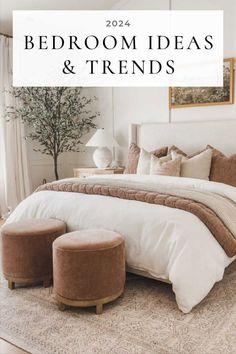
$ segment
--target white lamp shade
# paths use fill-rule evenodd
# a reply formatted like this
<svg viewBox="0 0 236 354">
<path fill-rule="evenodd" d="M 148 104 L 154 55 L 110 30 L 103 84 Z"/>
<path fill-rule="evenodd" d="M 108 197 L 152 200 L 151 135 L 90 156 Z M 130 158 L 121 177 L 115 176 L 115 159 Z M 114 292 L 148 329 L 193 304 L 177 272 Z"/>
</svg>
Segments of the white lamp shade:
<svg viewBox="0 0 236 354">
<path fill-rule="evenodd" d="M 94 135 L 92 137 L 87 143 L 86 146 L 93 147 L 109 147 L 107 146 L 114 147 L 118 147 L 119 145 L 111 134 L 104 129 L 98 129 Z"/>
</svg>

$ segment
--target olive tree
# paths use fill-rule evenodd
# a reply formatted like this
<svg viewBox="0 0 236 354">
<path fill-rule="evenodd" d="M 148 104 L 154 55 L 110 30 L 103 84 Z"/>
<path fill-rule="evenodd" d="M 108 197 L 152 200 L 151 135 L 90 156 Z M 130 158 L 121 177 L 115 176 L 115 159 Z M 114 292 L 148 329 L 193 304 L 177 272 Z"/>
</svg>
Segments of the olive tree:
<svg viewBox="0 0 236 354">
<path fill-rule="evenodd" d="M 90 129 L 96 128 L 95 119 L 99 113 L 91 111 L 91 104 L 95 98 L 88 98 L 82 95 L 81 89 L 76 87 L 26 87 L 24 88 L 14 88 L 11 94 L 13 94 L 19 103 L 16 107 L 7 107 L 6 119 L 14 119 L 18 118 L 22 120 L 28 128 L 29 132 L 26 137 L 39 143 L 39 148 L 35 148 L 34 150 L 53 157 L 55 178 L 59 180 L 58 169 L 58 159 L 59 155 L 65 152 L 78 152 L 82 143 L 81 139 L 84 134 L 90 131 Z"/>
</svg>

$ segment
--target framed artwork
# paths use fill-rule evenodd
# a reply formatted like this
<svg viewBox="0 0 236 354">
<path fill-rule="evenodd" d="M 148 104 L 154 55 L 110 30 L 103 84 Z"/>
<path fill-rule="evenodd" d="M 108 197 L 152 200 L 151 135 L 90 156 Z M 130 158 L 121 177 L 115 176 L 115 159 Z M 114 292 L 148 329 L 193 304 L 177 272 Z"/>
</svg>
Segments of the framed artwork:
<svg viewBox="0 0 236 354">
<path fill-rule="evenodd" d="M 224 87 L 177 87 L 169 88 L 169 108 L 195 107 L 196 106 L 220 105 L 233 104 L 234 98 L 234 58 L 228 58 L 224 60 L 223 79 L 224 83 Z"/>
</svg>

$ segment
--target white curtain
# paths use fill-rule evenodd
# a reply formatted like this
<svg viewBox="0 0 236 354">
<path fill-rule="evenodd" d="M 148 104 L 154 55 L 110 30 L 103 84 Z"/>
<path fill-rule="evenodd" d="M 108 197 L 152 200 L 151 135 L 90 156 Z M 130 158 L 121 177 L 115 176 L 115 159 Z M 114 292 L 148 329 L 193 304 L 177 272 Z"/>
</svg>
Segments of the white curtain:
<svg viewBox="0 0 236 354">
<path fill-rule="evenodd" d="M 7 122 L 4 117 L 6 112 L 6 107 L 11 106 L 16 107 L 17 103 L 13 96 L 8 92 L 12 87 L 12 39 L 4 36 L 0 35 L 0 212 L 2 215 L 8 211 L 14 209 L 18 203 L 31 193 L 32 189 L 28 163 L 26 142 L 24 138 L 24 127 L 21 121 L 18 119 Z"/>
</svg>

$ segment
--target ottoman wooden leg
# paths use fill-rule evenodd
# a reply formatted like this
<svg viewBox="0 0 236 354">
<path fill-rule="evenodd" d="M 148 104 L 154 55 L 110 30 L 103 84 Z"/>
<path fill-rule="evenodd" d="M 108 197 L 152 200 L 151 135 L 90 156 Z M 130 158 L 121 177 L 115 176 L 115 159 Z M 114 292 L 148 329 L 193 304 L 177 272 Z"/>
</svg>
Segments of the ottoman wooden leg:
<svg viewBox="0 0 236 354">
<path fill-rule="evenodd" d="M 8 281 L 8 288 L 11 290 L 15 289 L 15 283 L 13 281 L 9 280 Z"/>
<path fill-rule="evenodd" d="M 45 288 L 50 287 L 51 283 L 51 279 L 47 279 L 43 281 L 43 285 Z"/>
<path fill-rule="evenodd" d="M 96 307 L 96 314 L 102 314 L 103 310 L 103 304 L 97 304 Z"/>
<path fill-rule="evenodd" d="M 59 310 L 62 311 L 66 310 L 66 305 L 58 301 L 57 303 L 58 305 Z"/>
</svg>

